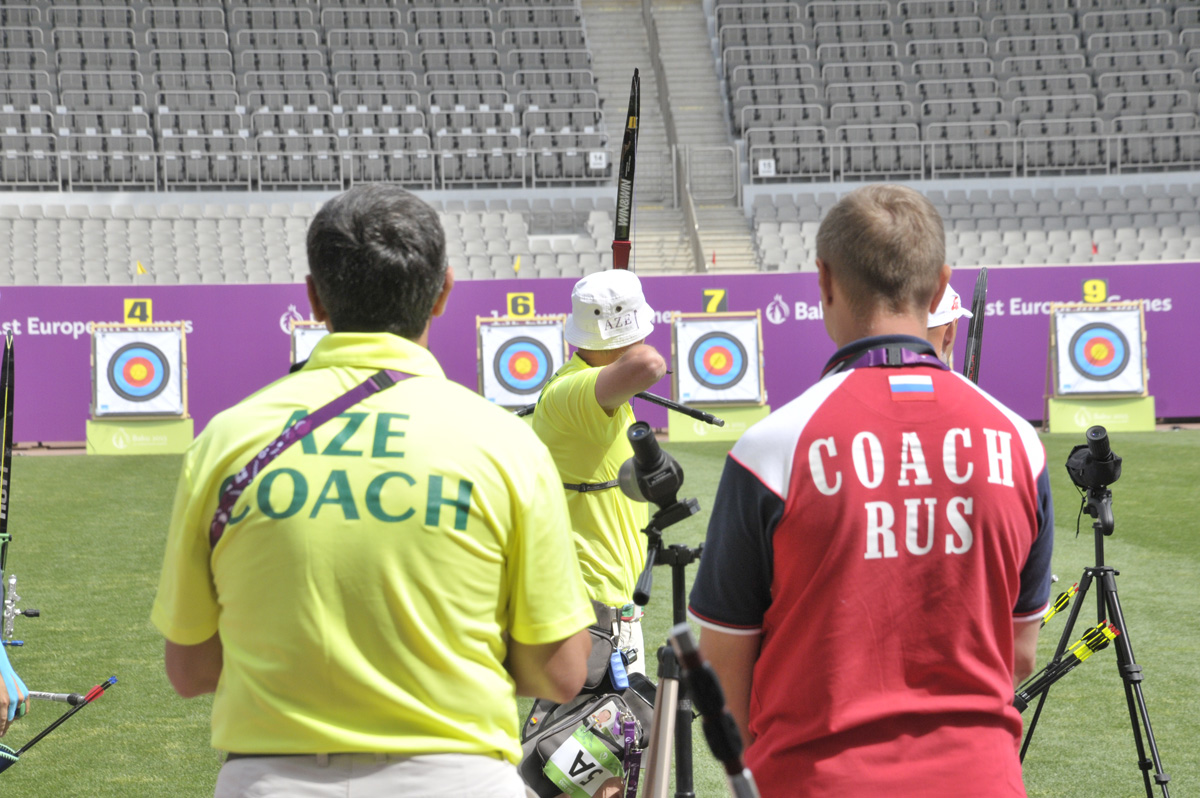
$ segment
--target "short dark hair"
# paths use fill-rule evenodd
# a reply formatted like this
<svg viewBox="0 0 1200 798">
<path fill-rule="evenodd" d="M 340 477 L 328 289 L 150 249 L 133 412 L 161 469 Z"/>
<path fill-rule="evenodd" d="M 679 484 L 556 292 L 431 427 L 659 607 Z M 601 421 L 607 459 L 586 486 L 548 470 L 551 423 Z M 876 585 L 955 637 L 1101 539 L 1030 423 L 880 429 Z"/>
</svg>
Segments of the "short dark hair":
<svg viewBox="0 0 1200 798">
<path fill-rule="evenodd" d="M 314 217 L 307 234 L 307 257 L 316 290 L 336 332 L 388 332 L 413 340 L 425 330 L 446 275 L 445 233 L 437 214 L 415 195 L 391 184 L 358 185 L 327 202 Z"/>
<path fill-rule="evenodd" d="M 850 302 L 860 314 L 881 307 L 895 313 L 911 312 L 928 306 L 937 290 L 945 256 L 944 223 L 934 205 L 920 193 L 906 186 L 879 184 L 859 188 L 843 197 L 826 215 L 817 233 L 817 255 L 848 290 Z"/>
</svg>

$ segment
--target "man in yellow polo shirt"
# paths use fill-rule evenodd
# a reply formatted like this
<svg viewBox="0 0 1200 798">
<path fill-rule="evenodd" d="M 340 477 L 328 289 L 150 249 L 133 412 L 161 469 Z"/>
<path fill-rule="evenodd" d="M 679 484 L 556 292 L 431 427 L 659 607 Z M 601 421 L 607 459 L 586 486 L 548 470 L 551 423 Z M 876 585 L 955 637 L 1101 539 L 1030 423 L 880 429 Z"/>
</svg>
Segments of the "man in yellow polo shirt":
<svg viewBox="0 0 1200 798">
<path fill-rule="evenodd" d="M 213 691 L 213 747 L 231 752 L 218 777 L 216 796 L 526 796 L 514 766 L 519 759 L 516 694 L 562 701 L 577 693 L 585 677 L 589 626 L 594 619 L 568 533 L 568 517 L 552 458 L 521 421 L 446 378 L 426 346 L 431 318 L 442 314 L 454 279 L 445 262 L 443 230 L 435 214 L 414 196 L 393 186 L 379 184 L 354 188 L 323 206 L 308 231 L 309 295 L 315 315 L 332 330 L 303 367 L 214 418 L 185 455 L 152 620 L 166 638 L 166 670 L 174 689 L 186 697 Z M 382 375 L 384 387 L 314 427 L 323 407 Z M 263 449 L 296 422 L 294 446 Z M 229 484 L 232 507 L 217 503 Z"/>
<path fill-rule="evenodd" d="M 626 652 L 630 672 L 646 672 L 639 609 L 630 602 L 646 558 L 647 538 L 641 531 L 648 522 L 648 505 L 628 499 L 617 486 L 620 465 L 633 455 L 625 433 L 635 420 L 629 401 L 634 395 L 651 387 L 666 373 L 666 363 L 655 349 L 643 342 L 653 329 L 653 311 L 646 303 L 638 276 L 623 269 L 592 274 L 578 281 L 572 292 L 572 312 L 565 325 L 565 338 L 578 350 L 544 387 L 533 414 L 532 428 L 551 451 L 565 490 L 579 560 L 590 597 L 599 604 L 597 614 L 613 623 L 620 647 Z"/>
</svg>

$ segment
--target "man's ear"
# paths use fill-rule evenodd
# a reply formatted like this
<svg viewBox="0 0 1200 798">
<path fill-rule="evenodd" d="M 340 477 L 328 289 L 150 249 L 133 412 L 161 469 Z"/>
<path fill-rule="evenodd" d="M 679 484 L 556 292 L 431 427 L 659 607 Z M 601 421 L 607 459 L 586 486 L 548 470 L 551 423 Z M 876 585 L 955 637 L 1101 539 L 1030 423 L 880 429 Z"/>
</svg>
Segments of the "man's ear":
<svg viewBox="0 0 1200 798">
<path fill-rule="evenodd" d="M 831 304 L 833 299 L 832 284 L 832 275 L 828 266 L 821 258 L 816 258 L 815 263 L 818 273 L 818 282 L 821 295 L 821 299 L 827 306 Z"/>
<path fill-rule="evenodd" d="M 448 300 L 449 295 L 453 288 L 455 281 L 454 271 L 452 265 L 448 265 L 446 271 L 443 287 L 434 304 L 431 315 L 433 317 L 439 317 L 444 313 Z"/>
<path fill-rule="evenodd" d="M 949 282 L 951 276 L 952 270 L 949 264 L 944 264 L 939 274 L 939 286 L 932 299 L 927 311 L 930 314 L 934 313 L 941 301 Z"/>
<path fill-rule="evenodd" d="M 948 323 L 942 347 L 943 352 L 947 355 L 946 359 L 949 363 L 949 354 L 953 352 L 959 320 L 957 318 Z"/>
<path fill-rule="evenodd" d="M 306 275 L 306 287 L 308 298 L 312 311 L 312 316 L 316 321 L 325 323 L 326 327 L 329 332 L 333 332 L 332 326 L 328 313 L 323 304 L 317 292 L 314 280 L 311 274 Z"/>
</svg>

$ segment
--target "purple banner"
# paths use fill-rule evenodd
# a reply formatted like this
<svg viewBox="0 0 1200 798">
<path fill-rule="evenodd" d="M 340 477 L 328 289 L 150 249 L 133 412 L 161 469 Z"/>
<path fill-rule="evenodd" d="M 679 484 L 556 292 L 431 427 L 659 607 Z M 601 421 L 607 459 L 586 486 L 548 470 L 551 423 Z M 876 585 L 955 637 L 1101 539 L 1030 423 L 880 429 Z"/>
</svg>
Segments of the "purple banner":
<svg viewBox="0 0 1200 798">
<path fill-rule="evenodd" d="M 90 322 L 123 322 L 127 299 L 150 299 L 153 322 L 186 321 L 189 409 L 199 432 L 213 415 L 287 372 L 290 349 L 287 320 L 310 318 L 303 285 L 242 285 L 47 287 L 0 288 L 0 326 L 16 334 L 16 441 L 83 441 L 91 403 Z M 1081 301 L 1088 281 L 1090 298 L 1101 287 L 1109 300 L 1146 299 L 1149 384 L 1160 417 L 1200 417 L 1200 373 L 1193 358 L 1168 355 L 1181 346 L 1189 350 L 1200 335 L 1198 264 L 1135 265 L 990 269 L 988 303 L 979 384 L 1025 418 L 1042 419 L 1047 378 L 1050 302 Z M 813 383 L 834 347 L 824 331 L 815 274 L 694 275 L 644 278 L 645 293 L 659 320 L 649 342 L 667 354 L 671 347 L 670 312 L 762 310 L 766 386 L 771 407 L 780 407 Z M 477 390 L 476 316 L 505 316 L 512 294 L 530 294 L 536 314 L 568 313 L 573 280 L 565 279 L 459 281 L 444 317 L 434 321 L 430 345 L 450 378 Z M 977 271 L 957 269 L 951 282 L 969 304 Z M 636 414 L 656 426 L 666 426 L 666 410 L 638 401 Z M 960 324 L 956 360 L 961 371 L 966 322 Z M 670 377 L 651 390 L 670 397 Z"/>
</svg>

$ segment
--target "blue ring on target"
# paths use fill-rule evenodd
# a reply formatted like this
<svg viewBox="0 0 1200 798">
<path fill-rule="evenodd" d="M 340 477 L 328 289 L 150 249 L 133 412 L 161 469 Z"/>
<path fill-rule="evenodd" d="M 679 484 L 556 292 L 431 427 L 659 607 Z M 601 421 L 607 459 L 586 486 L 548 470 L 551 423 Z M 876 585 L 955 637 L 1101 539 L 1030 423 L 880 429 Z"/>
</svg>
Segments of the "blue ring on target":
<svg viewBox="0 0 1200 798">
<path fill-rule="evenodd" d="M 515 394 L 525 395 L 538 393 L 551 376 L 553 360 L 550 351 L 542 342 L 528 336 L 520 336 L 508 340 L 499 347 L 493 361 L 493 371 L 501 387 Z"/>
<path fill-rule="evenodd" d="M 170 371 L 167 359 L 161 350 L 150 344 L 141 342 L 127 344 L 116 351 L 108 363 L 107 376 L 109 384 L 116 394 L 129 401 L 140 402 L 148 401 L 156 397 L 164 391 L 169 381 Z"/>
<path fill-rule="evenodd" d="M 1107 381 L 1119 376 L 1130 363 L 1130 347 L 1124 334 L 1110 323 L 1096 322 L 1081 327 L 1072 337 L 1068 349 L 1070 363 L 1075 370 L 1085 378 L 1097 381 Z"/>
<path fill-rule="evenodd" d="M 728 333 L 715 331 L 707 333 L 699 337 L 690 349 L 687 361 L 691 373 L 700 384 L 710 389 L 724 390 L 732 387 L 742 380 L 746 373 L 748 365 L 748 357 L 745 349 L 741 342 Z"/>
</svg>

